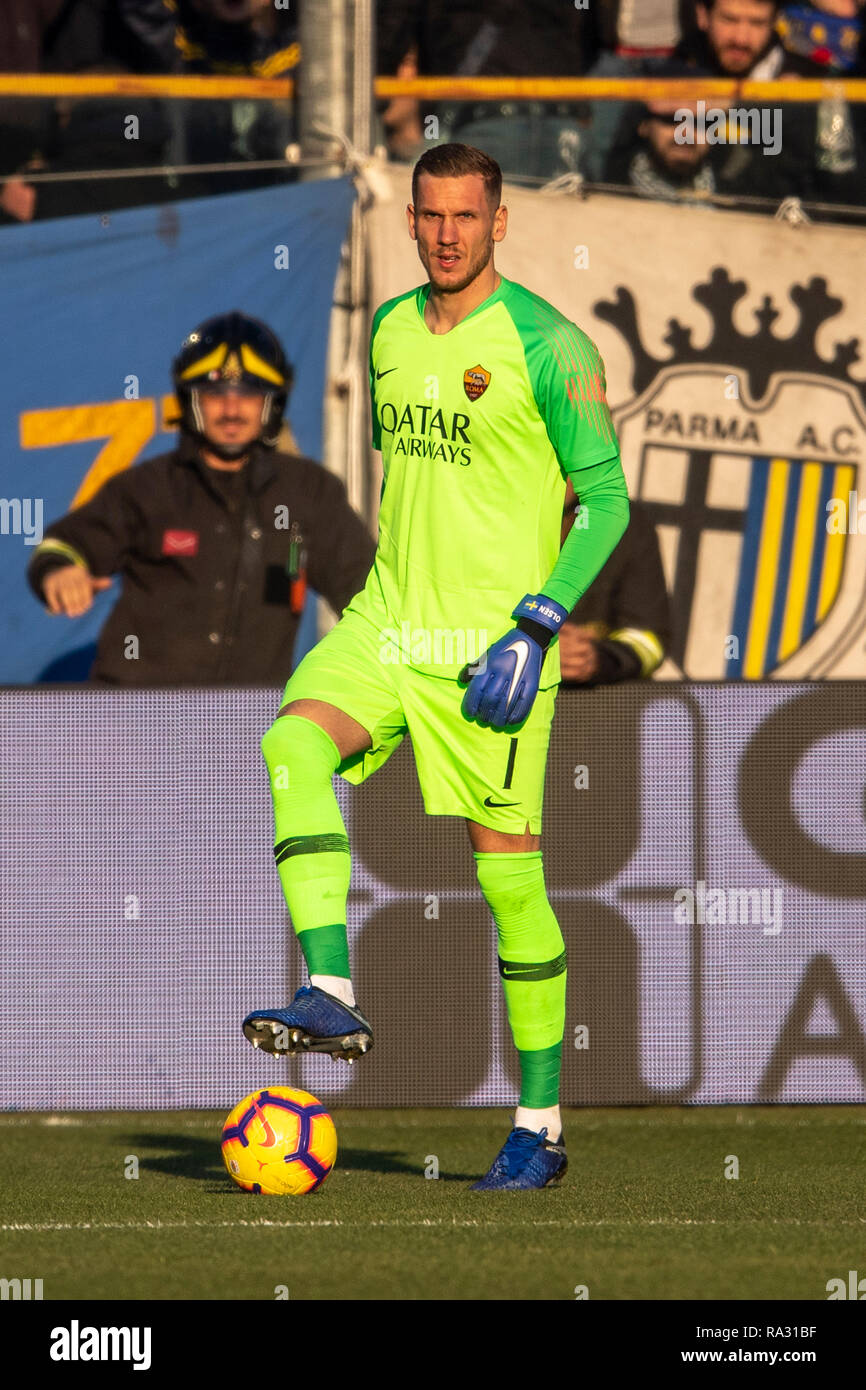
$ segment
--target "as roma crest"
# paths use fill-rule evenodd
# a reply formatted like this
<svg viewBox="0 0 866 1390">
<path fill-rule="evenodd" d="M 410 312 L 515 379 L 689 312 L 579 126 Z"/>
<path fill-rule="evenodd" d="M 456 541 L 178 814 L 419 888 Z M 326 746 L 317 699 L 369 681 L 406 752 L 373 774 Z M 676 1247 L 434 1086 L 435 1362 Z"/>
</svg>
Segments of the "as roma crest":
<svg viewBox="0 0 866 1390">
<path fill-rule="evenodd" d="M 486 391 L 491 379 L 491 374 L 479 364 L 464 371 L 463 383 L 465 392 L 470 401 L 475 401 Z"/>
</svg>

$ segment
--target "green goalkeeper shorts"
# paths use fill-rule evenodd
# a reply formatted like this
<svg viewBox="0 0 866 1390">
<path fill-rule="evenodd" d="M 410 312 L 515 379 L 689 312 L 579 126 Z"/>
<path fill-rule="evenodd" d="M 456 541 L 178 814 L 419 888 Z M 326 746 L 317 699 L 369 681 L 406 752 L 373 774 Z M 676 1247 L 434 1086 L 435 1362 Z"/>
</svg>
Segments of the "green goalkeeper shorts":
<svg viewBox="0 0 866 1390">
<path fill-rule="evenodd" d="M 514 729 L 495 731 L 465 717 L 461 707 L 466 688 L 454 678 L 427 674 L 404 662 L 383 662 L 381 632 L 368 619 L 350 610 L 303 659 L 287 683 L 281 705 L 304 699 L 324 701 L 342 710 L 370 733 L 372 748 L 343 760 L 338 769 L 341 778 L 358 785 L 385 763 L 408 732 L 411 739 L 425 810 L 430 815 L 455 815 L 509 834 L 541 833 L 544 784 L 549 741 L 558 684 L 540 691 L 525 722 Z"/>
</svg>

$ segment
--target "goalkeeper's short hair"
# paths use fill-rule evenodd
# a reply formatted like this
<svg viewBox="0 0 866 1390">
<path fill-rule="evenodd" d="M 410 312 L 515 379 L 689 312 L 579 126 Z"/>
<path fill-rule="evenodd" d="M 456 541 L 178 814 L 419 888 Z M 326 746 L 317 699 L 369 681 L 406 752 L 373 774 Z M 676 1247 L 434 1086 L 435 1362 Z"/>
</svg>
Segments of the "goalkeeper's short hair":
<svg viewBox="0 0 866 1390">
<path fill-rule="evenodd" d="M 416 162 L 412 176 L 412 192 L 413 206 L 417 203 L 418 182 L 421 174 L 426 173 L 436 178 L 459 177 L 471 174 L 478 174 L 483 178 L 486 195 L 493 209 L 498 208 L 501 202 L 502 182 L 501 168 L 493 158 L 475 147 L 459 143 L 448 143 L 428 149 Z"/>
</svg>

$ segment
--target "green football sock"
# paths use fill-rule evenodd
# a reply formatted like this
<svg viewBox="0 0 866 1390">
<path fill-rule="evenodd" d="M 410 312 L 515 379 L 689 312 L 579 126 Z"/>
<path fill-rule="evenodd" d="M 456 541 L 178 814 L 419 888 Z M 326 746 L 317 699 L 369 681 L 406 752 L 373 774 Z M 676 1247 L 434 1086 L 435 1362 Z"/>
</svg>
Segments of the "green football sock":
<svg viewBox="0 0 866 1390">
<path fill-rule="evenodd" d="M 541 1109 L 558 1104 L 565 1011 L 566 959 L 563 937 L 546 894 L 541 850 L 521 853 L 474 853 L 479 884 L 497 925 L 499 966 L 510 1026 L 519 1057 L 521 1072 L 520 1106 Z"/>
<path fill-rule="evenodd" d="M 351 870 L 349 841 L 331 781 L 341 758 L 334 741 L 319 725 L 301 716 L 287 715 L 278 717 L 260 741 L 268 769 L 274 808 L 275 856 L 283 892 L 310 973 L 350 978 L 346 922 L 346 906 Z"/>
</svg>

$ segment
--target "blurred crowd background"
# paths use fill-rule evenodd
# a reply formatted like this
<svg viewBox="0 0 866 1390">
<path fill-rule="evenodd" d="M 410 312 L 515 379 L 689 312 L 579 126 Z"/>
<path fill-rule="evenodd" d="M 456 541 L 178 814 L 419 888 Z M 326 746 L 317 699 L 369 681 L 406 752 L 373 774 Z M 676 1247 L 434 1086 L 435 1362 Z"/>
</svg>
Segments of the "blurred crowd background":
<svg viewBox="0 0 866 1390">
<path fill-rule="evenodd" d="M 866 0 L 819 0 L 785 5 L 765 0 L 595 0 L 582 10 L 564 0 L 447 0 L 407 5 L 399 0 L 377 0 L 376 72 L 378 76 L 547 77 L 673 77 L 695 75 L 771 80 L 866 76 Z M 780 152 L 769 158 L 752 143 L 676 142 L 674 116 L 680 102 L 577 101 L 434 101 L 403 96 L 377 103 L 379 141 L 393 160 L 412 160 L 432 141 L 458 140 L 478 145 L 499 160 L 507 179 L 537 186 L 564 178 L 628 190 L 632 196 L 770 208 L 790 196 L 815 205 L 820 216 L 845 220 L 866 203 L 866 106 L 829 93 L 820 102 L 773 103 L 784 115 Z M 294 100 L 165 101 L 155 97 L 0 97 L 0 219 L 7 224 L 238 190 L 295 179 L 299 173 L 288 154 L 297 138 L 297 91 Z M 302 0 L 4 0 L 0 12 L 0 72 L 23 74 L 201 74 L 296 78 L 304 59 L 298 35 Z M 110 170 L 120 175 L 109 179 L 84 176 Z"/>
</svg>

